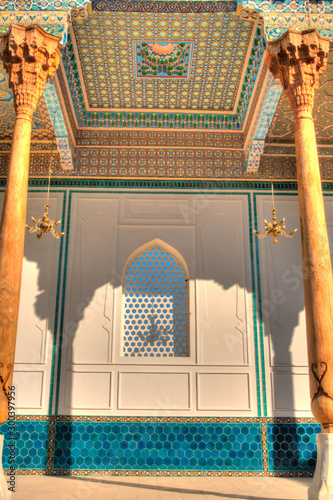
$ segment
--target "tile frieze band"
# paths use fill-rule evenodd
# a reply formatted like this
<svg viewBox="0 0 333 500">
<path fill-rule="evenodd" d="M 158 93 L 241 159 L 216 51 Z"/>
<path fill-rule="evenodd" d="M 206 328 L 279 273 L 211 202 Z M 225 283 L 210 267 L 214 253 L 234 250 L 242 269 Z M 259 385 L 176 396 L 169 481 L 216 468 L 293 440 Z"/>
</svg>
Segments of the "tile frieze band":
<svg viewBox="0 0 333 500">
<path fill-rule="evenodd" d="M 220 12 L 235 12 L 237 8 L 237 1 L 184 1 L 172 1 L 154 0 L 150 1 L 116 0 L 92 0 L 92 11 L 108 11 L 131 12 L 153 12 L 158 13 L 163 12 L 170 13 L 179 12 L 183 13 Z"/>
</svg>

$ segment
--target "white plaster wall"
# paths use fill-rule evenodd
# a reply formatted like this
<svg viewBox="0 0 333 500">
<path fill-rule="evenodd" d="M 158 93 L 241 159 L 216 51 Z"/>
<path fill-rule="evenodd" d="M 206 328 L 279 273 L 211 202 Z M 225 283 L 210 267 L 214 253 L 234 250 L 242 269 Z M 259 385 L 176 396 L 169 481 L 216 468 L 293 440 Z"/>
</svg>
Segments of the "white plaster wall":
<svg viewBox="0 0 333 500">
<path fill-rule="evenodd" d="M 72 199 L 67 271 L 67 282 L 60 387 L 59 414 L 118 415 L 257 415 L 255 362 L 252 317 L 252 286 L 250 266 L 247 196 L 202 196 L 175 194 L 116 194 L 96 192 L 73 194 Z M 185 261 L 189 271 L 189 321 L 190 355 L 185 358 L 153 358 L 123 357 L 121 349 L 123 307 L 122 286 L 123 272 L 130 255 L 140 247 L 157 239 L 175 249 Z"/>
<path fill-rule="evenodd" d="M 289 232 L 295 228 L 299 228 L 293 239 L 279 237 L 277 245 L 273 245 L 271 236 L 257 242 L 260 259 L 260 269 L 262 304 L 262 323 L 264 335 L 268 414 L 275 416 L 311 416 L 310 405 L 305 316 L 303 288 L 301 248 L 298 203 L 297 196 L 284 196 L 276 195 L 275 204 L 278 219 L 286 218 L 286 231 Z M 271 220 L 272 201 L 270 196 L 257 196 L 258 218 L 258 230 L 263 234 L 263 219 Z M 333 242 L 333 202 L 331 197 L 325 195 L 324 199 L 329 237 Z M 333 248 L 331 243 L 331 253 Z"/>
<path fill-rule="evenodd" d="M 256 358 L 252 312 L 252 286 L 247 195 L 150 194 L 95 192 L 72 193 L 67 269 L 61 276 L 67 280 L 61 354 L 59 413 L 102 415 L 257 415 Z M 262 328 L 264 339 L 264 372 L 260 374 L 266 385 L 268 415 L 310 416 L 300 237 L 299 230 L 293 239 L 280 238 L 275 247 L 270 239 L 258 240 L 260 291 L 262 302 Z M 189 319 L 190 355 L 186 358 L 126 358 L 121 355 L 123 305 L 121 285 L 125 266 L 130 255 L 140 247 L 157 238 L 174 249 L 184 258 L 189 271 Z M 48 414 L 57 286 L 60 285 L 58 327 L 61 322 L 60 309 L 62 285 L 58 280 L 58 268 L 60 241 L 44 236 L 40 240 L 27 232 L 23 273 L 19 326 L 14 379 L 18 392 L 17 411 L 22 414 Z M 297 196 L 276 195 L 276 204 L 279 219 L 285 216 L 288 231 L 299 226 Z M 257 195 L 258 229 L 263 232 L 263 218 L 271 219 L 271 195 Z M 42 216 L 46 193 L 29 193 L 27 223 L 31 215 Z M 330 242 L 333 250 L 333 198 L 324 196 Z M 51 194 L 52 219 L 62 219 L 62 193 Z M 56 383 L 57 361 L 54 366 Z M 0 206 L 4 197 L 0 192 Z"/>
<path fill-rule="evenodd" d="M 21 294 L 15 362 L 15 368 L 13 382 L 16 388 L 16 409 L 18 414 L 30 414 L 41 415 L 48 414 L 54 331 L 60 241 L 49 235 L 43 236 L 39 241 L 36 237 L 36 233 L 31 235 L 27 230 L 25 238 L 25 246 L 21 290 Z M 27 206 L 27 223 L 32 226 L 31 215 L 38 219 L 43 215 L 46 198 L 46 193 L 30 193 Z M 50 217 L 56 221 L 62 219 L 62 203 L 63 195 L 59 193 L 53 193 L 50 197 Z M 2 207 L 3 193 L 0 193 L 0 207 Z"/>
</svg>

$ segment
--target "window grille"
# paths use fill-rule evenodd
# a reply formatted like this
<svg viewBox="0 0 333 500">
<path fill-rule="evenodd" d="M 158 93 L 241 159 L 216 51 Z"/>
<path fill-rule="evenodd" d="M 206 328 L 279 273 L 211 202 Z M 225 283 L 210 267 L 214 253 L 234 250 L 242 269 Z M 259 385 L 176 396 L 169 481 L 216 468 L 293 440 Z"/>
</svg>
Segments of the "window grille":
<svg viewBox="0 0 333 500">
<path fill-rule="evenodd" d="M 124 298 L 125 302 L 124 315 L 124 328 L 122 352 L 123 356 L 150 357 L 189 357 L 188 338 L 188 276 L 181 264 L 174 256 L 157 246 L 148 249 L 134 259 L 130 264 L 125 275 L 124 286 Z"/>
</svg>

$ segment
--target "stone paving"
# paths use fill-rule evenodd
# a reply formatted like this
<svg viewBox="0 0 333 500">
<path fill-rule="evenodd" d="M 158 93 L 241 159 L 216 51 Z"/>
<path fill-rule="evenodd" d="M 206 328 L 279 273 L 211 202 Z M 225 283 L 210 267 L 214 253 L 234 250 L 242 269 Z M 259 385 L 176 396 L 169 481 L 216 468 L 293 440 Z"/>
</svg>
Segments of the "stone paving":
<svg viewBox="0 0 333 500">
<path fill-rule="evenodd" d="M 307 491 L 312 479 L 308 478 L 278 478 L 256 477 L 133 477 L 113 476 L 77 477 L 16 476 L 16 491 L 11 500 L 88 500 L 92 499 L 103 500 L 221 500 L 286 500 L 307 499 Z"/>
</svg>

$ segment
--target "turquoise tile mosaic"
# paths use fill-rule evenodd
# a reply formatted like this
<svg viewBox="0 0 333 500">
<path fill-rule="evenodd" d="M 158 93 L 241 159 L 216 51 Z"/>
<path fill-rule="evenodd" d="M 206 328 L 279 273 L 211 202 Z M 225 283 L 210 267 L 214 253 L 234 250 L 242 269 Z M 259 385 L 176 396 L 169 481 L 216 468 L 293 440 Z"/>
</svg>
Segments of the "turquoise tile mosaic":
<svg viewBox="0 0 333 500">
<path fill-rule="evenodd" d="M 73 422 L 56 422 L 53 469 L 58 470 L 68 469 L 95 470 L 128 470 L 132 469 L 149 470 L 201 470 L 260 471 L 263 467 L 260 422 L 237 423 L 185 422 L 180 423 L 176 422 L 81 422 Z"/>
<path fill-rule="evenodd" d="M 315 436 L 320 430 L 320 426 L 311 419 L 279 418 L 168 417 L 119 417 L 21 416 L 15 420 L 16 468 L 18 474 L 82 475 L 106 474 L 115 475 L 183 475 L 282 476 L 312 476 L 315 468 L 316 458 Z M 8 471 L 9 448 L 5 445 L 11 440 L 6 423 L 0 429 L 5 436 L 3 467 Z"/>
<path fill-rule="evenodd" d="M 0 433 L 4 434 L 3 465 L 5 469 L 8 467 L 8 461 L 10 450 L 5 444 L 14 441 L 16 445 L 15 454 L 15 460 L 17 469 L 41 469 L 45 470 L 47 466 L 47 460 L 49 436 L 50 421 L 44 420 L 30 421 L 32 420 L 15 420 L 15 438 L 9 434 L 9 427 L 7 423 L 0 425 Z"/>
<path fill-rule="evenodd" d="M 317 454 L 316 449 L 316 434 L 322 430 L 320 424 L 314 423 L 267 423 L 267 439 L 268 471 L 304 471 L 313 472 L 315 468 Z"/>
</svg>

